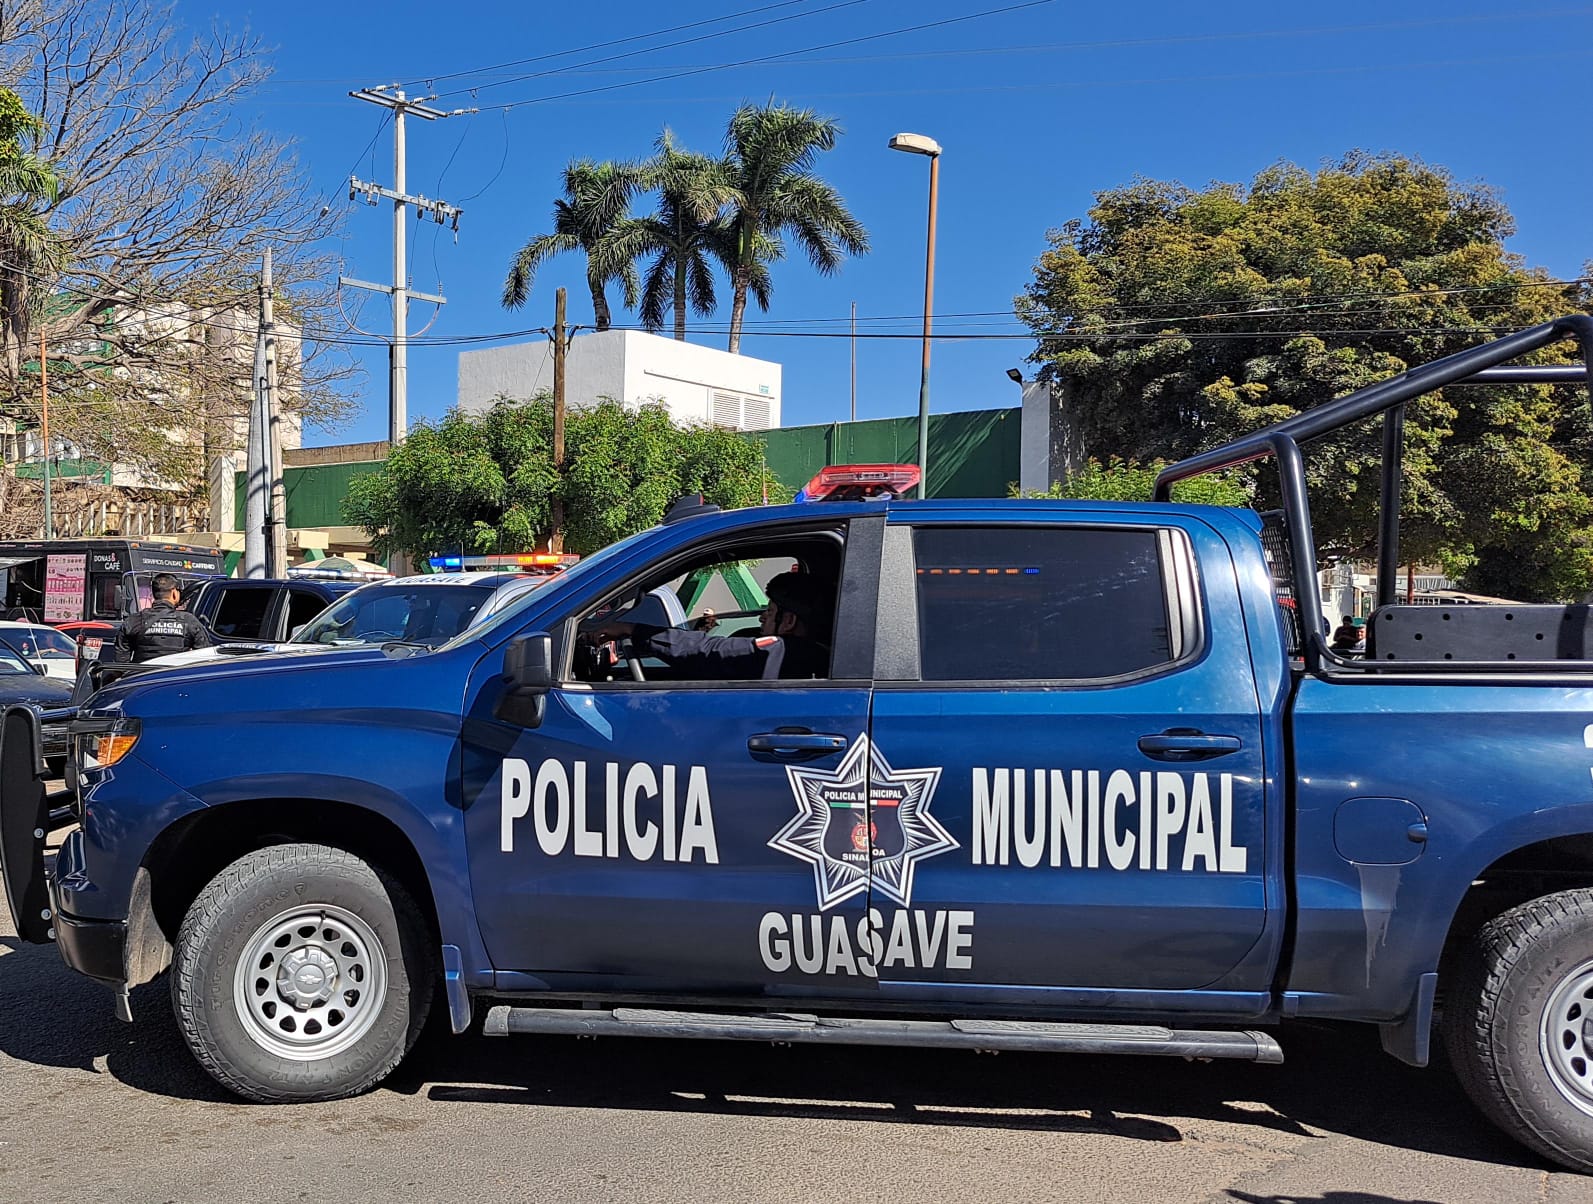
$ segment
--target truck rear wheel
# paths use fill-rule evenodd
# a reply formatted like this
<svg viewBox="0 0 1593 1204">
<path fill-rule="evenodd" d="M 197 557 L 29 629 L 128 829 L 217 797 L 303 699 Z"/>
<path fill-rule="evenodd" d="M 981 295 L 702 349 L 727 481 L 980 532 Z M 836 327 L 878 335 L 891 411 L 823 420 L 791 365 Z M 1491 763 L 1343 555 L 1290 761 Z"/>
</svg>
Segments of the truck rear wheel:
<svg viewBox="0 0 1593 1204">
<path fill-rule="evenodd" d="M 1541 897 L 1501 914 L 1483 927 L 1465 957 L 1443 1022 L 1449 1056 L 1466 1091 L 1488 1118 L 1527 1147 L 1559 1164 L 1585 1172 L 1593 1172 L 1593 890 L 1577 889 Z"/>
<path fill-rule="evenodd" d="M 174 1008 L 185 1039 L 197 1059 L 215 1079 L 234 1093 L 262 1102 L 331 1100 L 356 1094 L 376 1085 L 397 1066 L 422 1031 L 434 992 L 435 962 L 424 923 L 403 887 L 349 853 L 325 846 L 293 843 L 261 849 L 232 863 L 205 887 L 186 914 L 175 943 L 172 980 Z"/>
</svg>

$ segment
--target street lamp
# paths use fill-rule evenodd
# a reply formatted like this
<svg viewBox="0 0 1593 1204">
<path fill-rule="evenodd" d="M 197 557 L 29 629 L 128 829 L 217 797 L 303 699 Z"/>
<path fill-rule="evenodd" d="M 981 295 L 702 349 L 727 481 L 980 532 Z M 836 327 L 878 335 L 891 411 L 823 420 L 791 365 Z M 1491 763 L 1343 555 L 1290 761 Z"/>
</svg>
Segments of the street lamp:
<svg viewBox="0 0 1593 1204">
<path fill-rule="evenodd" d="M 930 344 L 933 296 L 935 240 L 938 190 L 938 164 L 942 149 L 938 143 L 927 136 L 909 133 L 899 133 L 890 139 L 889 149 L 929 156 L 930 162 L 926 257 L 926 270 L 919 411 L 919 437 L 918 460 L 921 473 L 918 497 L 928 497 L 928 469 L 927 462 L 928 440 Z"/>
</svg>

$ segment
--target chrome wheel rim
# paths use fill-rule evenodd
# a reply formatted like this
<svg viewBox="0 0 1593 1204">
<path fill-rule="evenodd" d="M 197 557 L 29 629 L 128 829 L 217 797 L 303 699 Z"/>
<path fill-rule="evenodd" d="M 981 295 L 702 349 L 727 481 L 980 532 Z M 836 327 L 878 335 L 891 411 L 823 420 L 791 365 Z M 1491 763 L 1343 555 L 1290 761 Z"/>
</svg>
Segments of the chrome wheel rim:
<svg viewBox="0 0 1593 1204">
<path fill-rule="evenodd" d="M 283 1059 L 305 1062 L 330 1058 L 356 1044 L 374 1026 L 386 995 L 388 975 L 385 954 L 372 928 L 357 915 L 336 906 L 300 907 L 277 915 L 256 929 L 245 944 L 234 975 L 234 1000 L 246 1034 L 261 1048 Z"/>
<path fill-rule="evenodd" d="M 1540 1049 L 1551 1079 L 1561 1096 L 1582 1112 L 1593 1115 L 1593 960 L 1578 966 L 1565 976 L 1552 992 L 1543 1010 L 1540 1022 Z"/>
</svg>

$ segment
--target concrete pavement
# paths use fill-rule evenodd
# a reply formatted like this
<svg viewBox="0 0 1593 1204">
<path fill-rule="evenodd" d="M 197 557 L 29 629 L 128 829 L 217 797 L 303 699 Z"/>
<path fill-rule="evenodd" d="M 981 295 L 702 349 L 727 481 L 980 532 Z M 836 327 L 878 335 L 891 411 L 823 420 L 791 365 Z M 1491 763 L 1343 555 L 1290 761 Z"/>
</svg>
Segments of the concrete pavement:
<svg viewBox="0 0 1593 1204">
<path fill-rule="evenodd" d="M 1282 1067 L 1180 1061 L 648 1041 L 429 1036 L 387 1087 L 340 1104 L 273 1107 L 242 1104 L 223 1094 L 192 1062 L 170 1017 L 165 979 L 136 991 L 134 1025 L 114 1020 L 109 992 L 63 969 L 53 949 L 20 945 L 0 923 L 0 1116 L 0 1201 L 376 1200 L 679 1201 L 1067 1201 L 1073 1204 L 1220 1202 L 1227 1204 L 1593 1203 L 1593 1180 L 1556 1171 L 1500 1136 L 1469 1109 L 1445 1070 L 1414 1071 L 1381 1055 L 1374 1031 L 1297 1025 L 1280 1034 L 1290 1061 Z"/>
</svg>

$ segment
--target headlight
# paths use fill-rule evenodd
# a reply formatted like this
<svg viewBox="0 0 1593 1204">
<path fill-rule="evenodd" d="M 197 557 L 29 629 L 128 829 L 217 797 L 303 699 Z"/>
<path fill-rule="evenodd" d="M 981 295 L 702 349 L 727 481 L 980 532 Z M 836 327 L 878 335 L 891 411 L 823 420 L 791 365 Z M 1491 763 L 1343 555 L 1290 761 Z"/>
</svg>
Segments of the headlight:
<svg viewBox="0 0 1593 1204">
<path fill-rule="evenodd" d="M 108 721 L 79 721 L 73 725 L 78 741 L 79 766 L 83 770 L 108 768 L 120 762 L 133 748 L 139 737 L 139 722 L 135 719 L 124 718 Z"/>
</svg>

